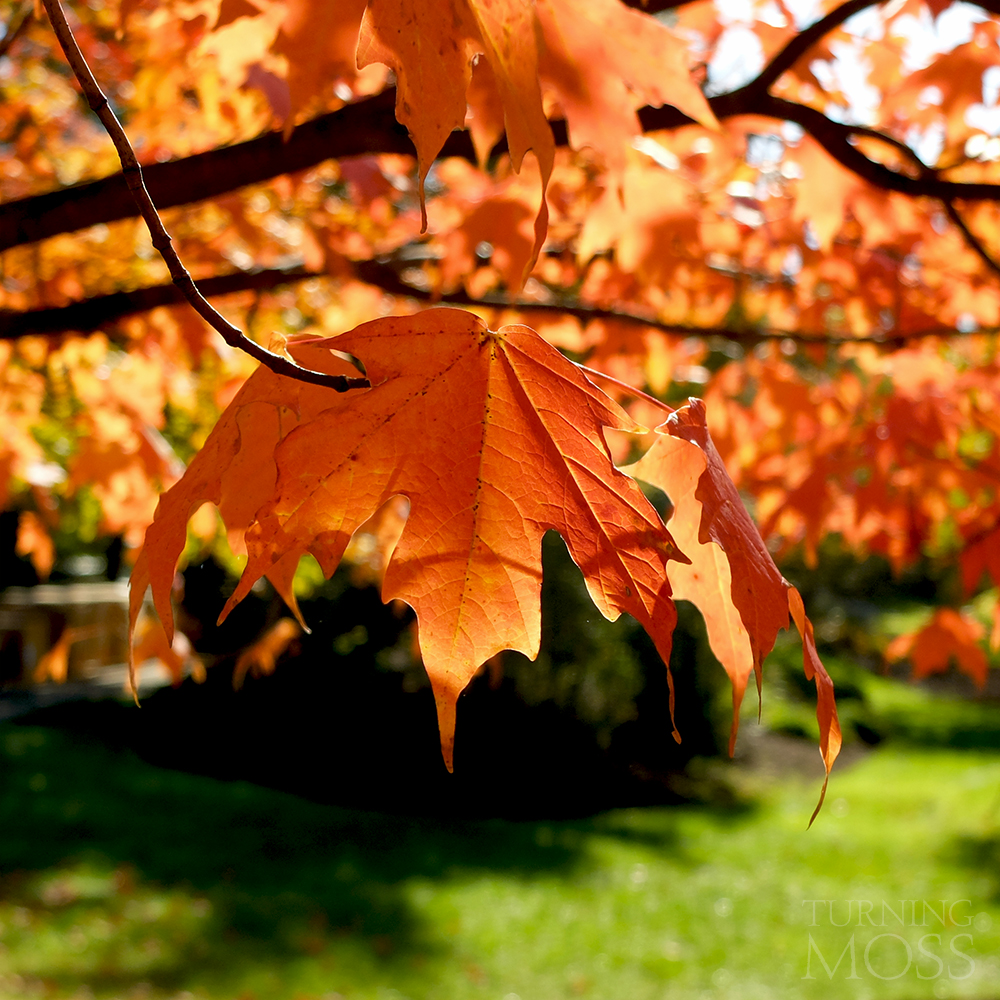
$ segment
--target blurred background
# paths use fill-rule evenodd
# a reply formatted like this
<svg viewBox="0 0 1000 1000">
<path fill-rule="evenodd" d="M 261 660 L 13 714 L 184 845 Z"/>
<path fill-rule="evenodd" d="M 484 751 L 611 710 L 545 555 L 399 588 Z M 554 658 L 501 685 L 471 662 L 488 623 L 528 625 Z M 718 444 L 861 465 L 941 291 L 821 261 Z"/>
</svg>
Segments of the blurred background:
<svg viewBox="0 0 1000 1000">
<path fill-rule="evenodd" d="M 991 199 L 958 205 L 877 188 L 831 161 L 802 125 L 757 114 L 766 89 L 745 87 L 833 3 L 641 3 L 688 40 L 691 67 L 728 124 L 722 133 L 644 113 L 644 134 L 594 126 L 595 137 L 630 141 L 618 155 L 632 210 L 618 222 L 619 184 L 587 149 L 557 151 L 548 240 L 533 276 L 518 293 L 540 195 L 536 175 L 515 176 L 501 147 L 477 168 L 473 149 L 439 159 L 424 183 L 431 228 L 422 232 L 415 163 L 394 124 L 388 67 L 310 71 L 304 49 L 328 55 L 310 18 L 277 36 L 276 5 L 89 1 L 71 6 L 80 41 L 147 168 L 183 171 L 165 218 L 186 266 L 230 319 L 256 339 L 337 334 L 369 319 L 448 301 L 476 308 L 493 324 L 526 321 L 572 358 L 680 406 L 692 394 L 707 399 L 719 450 L 804 599 L 835 686 L 846 741 L 816 823 L 806 829 L 823 784 L 814 701 L 796 637 L 782 637 L 764 668 L 763 703 L 748 695 L 734 759 L 727 752 L 732 697 L 695 610 L 681 605 L 673 658 L 681 745 L 671 739 L 665 668 L 634 621 L 601 619 L 558 537 L 546 538 L 542 653 L 534 663 L 510 654 L 489 662 L 460 700 L 454 775 L 442 767 L 433 706 L 406 606 L 381 604 L 377 587 L 399 510 L 362 529 L 332 581 L 303 559 L 295 587 L 311 632 L 304 634 L 264 584 L 216 626 L 239 569 L 213 511 L 198 512 L 173 594 L 182 636 L 170 647 L 149 616 L 137 635 L 139 708 L 125 690 L 126 575 L 163 489 L 176 481 L 252 368 L 181 308 L 143 227 L 112 213 L 81 233 L 56 210 L 39 230 L 47 197 L 118 171 L 116 159 L 31 2 L 0 1 L 0 187 L 7 241 L 0 260 L 0 944 L 0 1000 L 573 1000 L 814 1000 L 1000 1000 L 1000 699 L 998 587 L 1000 583 L 1000 384 L 998 18 L 958 2 L 883 4 L 814 37 L 814 56 L 786 69 L 779 91 L 787 113 L 853 143 L 916 189 L 937 176 L 993 190 Z M 293 173 L 211 171 L 215 195 L 189 173 L 192 159 L 296 122 L 274 148 L 301 151 Z M 330 137 L 356 122 L 376 135 L 337 161 L 326 159 Z M 653 427 L 663 413 L 620 391 L 635 418 Z M 326 83 L 290 96 L 288 66 Z M 616 442 L 616 461 L 638 458 L 635 446 Z"/>
</svg>

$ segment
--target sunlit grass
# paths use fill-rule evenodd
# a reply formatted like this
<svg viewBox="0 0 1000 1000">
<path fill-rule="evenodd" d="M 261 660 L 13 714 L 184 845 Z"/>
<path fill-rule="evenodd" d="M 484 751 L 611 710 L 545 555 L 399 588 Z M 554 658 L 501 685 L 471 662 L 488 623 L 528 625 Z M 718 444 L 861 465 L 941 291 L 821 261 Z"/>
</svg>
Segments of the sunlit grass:
<svg viewBox="0 0 1000 1000">
<path fill-rule="evenodd" d="M 243 783 L 227 783 L 153 768 L 131 756 L 50 729 L 0 727 L 0 998 L 243 998 L 503 999 L 658 998 L 992 998 L 1000 981 L 1000 753 L 880 749 L 834 777 L 826 808 L 810 832 L 804 829 L 817 789 L 815 782 L 790 778 L 770 786 L 750 775 L 741 784 L 752 805 L 726 812 L 700 807 L 624 810 L 572 822 L 451 821 L 385 816 L 318 805 Z M 850 976 L 850 935 L 854 935 L 854 980 Z"/>
</svg>

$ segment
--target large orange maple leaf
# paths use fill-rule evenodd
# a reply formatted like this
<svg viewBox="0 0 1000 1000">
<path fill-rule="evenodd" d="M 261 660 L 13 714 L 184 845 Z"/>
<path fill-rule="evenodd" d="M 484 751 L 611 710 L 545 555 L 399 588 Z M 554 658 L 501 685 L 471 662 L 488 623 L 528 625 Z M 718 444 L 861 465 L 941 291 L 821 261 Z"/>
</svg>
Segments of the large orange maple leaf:
<svg viewBox="0 0 1000 1000">
<path fill-rule="evenodd" d="M 158 610 L 170 628 L 169 589 L 188 517 L 205 499 L 217 503 L 227 524 L 245 531 L 249 563 L 223 615 L 266 573 L 288 594 L 291 569 L 302 553 L 312 552 L 328 576 L 335 570 L 354 531 L 385 502 L 400 494 L 410 499 L 411 512 L 384 576 L 383 599 L 401 598 L 417 612 L 419 648 L 435 694 L 444 759 L 451 769 L 457 698 L 481 664 L 505 648 L 537 656 L 540 639 L 541 538 L 551 528 L 562 534 L 599 610 L 611 620 L 626 610 L 644 626 L 667 664 L 676 617 L 665 567 L 669 558 L 683 559 L 662 522 L 632 478 L 615 469 L 603 435 L 606 428 L 634 431 L 640 428 L 576 367 L 529 328 L 513 325 L 492 333 L 478 317 L 458 310 L 434 309 L 409 317 L 379 319 L 338 337 L 291 347 L 298 360 L 314 367 L 333 350 L 359 358 L 373 387 L 340 395 L 258 370 L 237 397 L 182 480 L 163 496 L 133 575 L 133 615 L 137 615 L 147 581 L 151 581 Z"/>
</svg>

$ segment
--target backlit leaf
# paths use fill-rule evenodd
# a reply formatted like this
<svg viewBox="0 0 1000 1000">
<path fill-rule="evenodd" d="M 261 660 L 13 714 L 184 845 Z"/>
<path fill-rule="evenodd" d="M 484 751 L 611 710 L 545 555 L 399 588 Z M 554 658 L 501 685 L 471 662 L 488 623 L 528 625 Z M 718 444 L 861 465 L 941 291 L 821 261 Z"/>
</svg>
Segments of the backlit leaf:
<svg viewBox="0 0 1000 1000">
<path fill-rule="evenodd" d="M 669 417 L 661 429 L 669 436 L 660 436 L 649 451 L 629 472 L 663 489 L 675 504 L 675 537 L 682 546 L 687 543 L 691 566 L 667 567 L 676 596 L 693 601 L 704 615 L 712 647 L 732 679 L 734 690 L 734 719 L 730 750 L 735 742 L 738 710 L 751 668 L 756 672 L 760 689 L 761 663 L 773 647 L 778 630 L 788 627 L 790 611 L 802 638 L 805 674 L 816 685 L 820 748 L 827 777 L 842 745 L 831 681 L 817 654 L 812 626 L 805 614 L 799 592 L 782 577 L 744 505 L 708 432 L 704 402 L 693 398 Z M 827 788 L 825 781 L 817 813 Z"/>
<path fill-rule="evenodd" d="M 262 369 L 247 383 L 181 482 L 163 497 L 136 568 L 134 598 L 151 578 L 156 606 L 166 622 L 170 615 L 167 591 L 189 514 L 205 499 L 217 502 L 227 525 L 227 477 L 216 472 L 220 465 L 248 468 L 260 461 L 266 473 L 252 495 L 259 508 L 247 525 L 248 497 L 230 506 L 246 536 L 249 563 L 223 615 L 280 561 L 311 551 L 328 576 L 335 570 L 356 528 L 398 493 L 410 499 L 410 512 L 385 574 L 382 598 L 404 600 L 417 612 L 420 650 L 435 694 L 445 762 L 451 767 L 456 699 L 482 663 L 505 648 L 536 656 L 540 639 L 541 539 L 550 528 L 562 534 L 599 610 L 611 620 L 626 610 L 646 628 L 667 663 L 676 615 L 665 572 L 666 560 L 680 557 L 669 534 L 632 479 L 614 468 L 604 438 L 605 429 L 637 430 L 627 415 L 576 368 L 526 326 L 491 331 L 476 316 L 455 310 L 431 310 L 413 317 L 379 319 L 331 340 L 289 347 L 301 361 L 335 349 L 361 359 L 374 388 L 341 394 L 304 387 L 298 388 L 299 418 L 325 394 L 326 407 L 304 419 L 271 430 L 240 436 L 246 420 L 292 406 L 282 379 Z"/>
</svg>

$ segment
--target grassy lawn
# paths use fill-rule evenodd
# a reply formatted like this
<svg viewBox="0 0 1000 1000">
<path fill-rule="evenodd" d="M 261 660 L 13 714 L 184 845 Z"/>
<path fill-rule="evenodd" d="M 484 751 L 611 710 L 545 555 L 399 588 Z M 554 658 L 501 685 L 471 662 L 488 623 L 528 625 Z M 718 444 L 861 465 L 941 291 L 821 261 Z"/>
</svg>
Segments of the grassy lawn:
<svg viewBox="0 0 1000 1000">
<path fill-rule="evenodd" d="M 571 822 L 448 821 L 387 816 L 318 805 L 244 783 L 227 783 L 151 767 L 132 755 L 54 730 L 6 724 L 0 735 L 0 997 L 79 998 L 379 998 L 490 998 L 514 1000 L 685 998 L 996 998 L 1000 992 L 1000 752 L 884 746 L 835 776 L 825 809 L 811 831 L 804 830 L 819 785 L 793 777 L 744 785 L 749 806 L 727 811 L 693 807 L 617 811 Z"/>
</svg>

